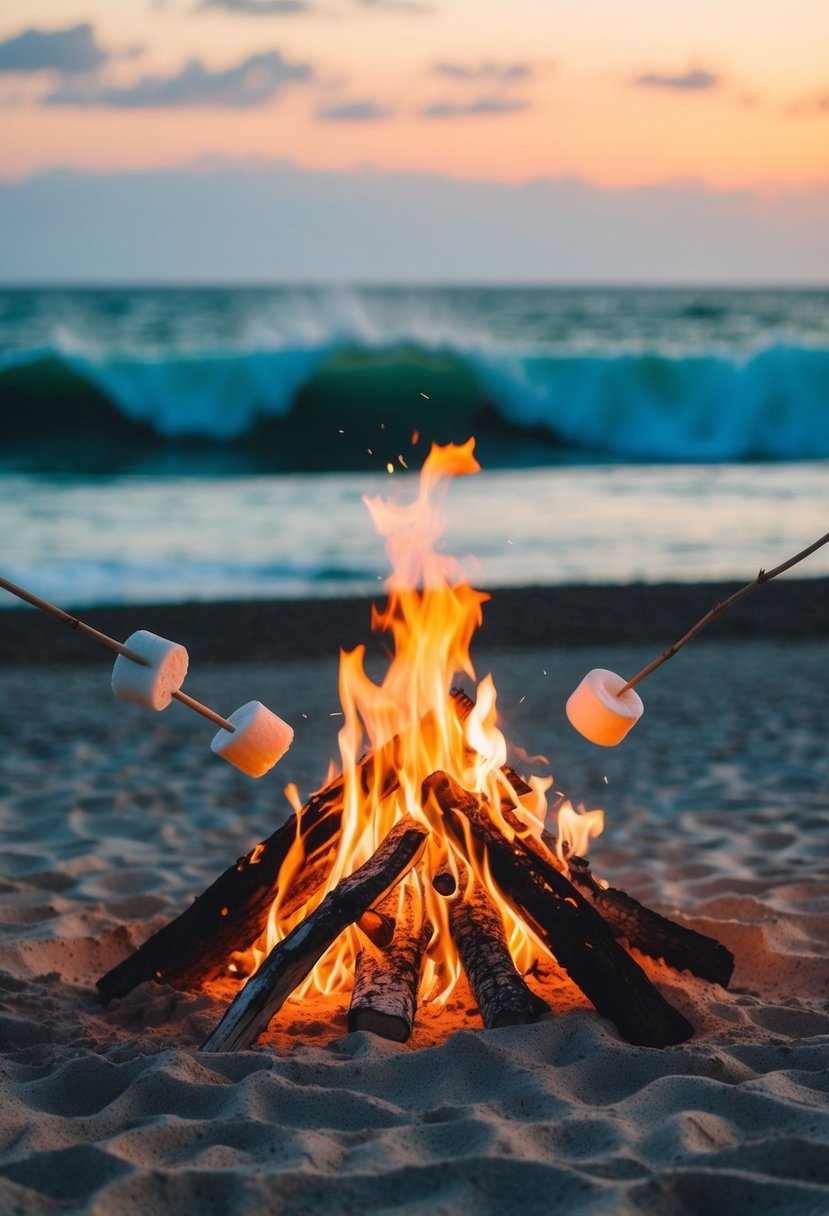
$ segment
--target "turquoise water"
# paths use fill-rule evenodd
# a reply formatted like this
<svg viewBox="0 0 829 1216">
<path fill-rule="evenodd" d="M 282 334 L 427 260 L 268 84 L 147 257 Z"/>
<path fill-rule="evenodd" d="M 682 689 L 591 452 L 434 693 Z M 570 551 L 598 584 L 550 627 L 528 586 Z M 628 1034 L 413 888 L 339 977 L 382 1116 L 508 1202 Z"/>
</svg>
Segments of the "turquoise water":
<svg viewBox="0 0 829 1216">
<path fill-rule="evenodd" d="M 386 574 L 385 557 L 361 500 L 364 493 L 414 494 L 404 467 L 418 468 L 432 440 L 462 442 L 474 433 L 484 473 L 457 483 L 449 496 L 447 548 L 469 557 L 470 578 L 482 585 L 744 577 L 782 560 L 829 529 L 829 292 L 584 289 L 282 289 L 0 291 L 0 565 L 6 575 L 59 602 L 81 605 L 166 600 L 366 593 Z M 818 554 L 800 572 L 827 573 L 827 558 Z"/>
</svg>

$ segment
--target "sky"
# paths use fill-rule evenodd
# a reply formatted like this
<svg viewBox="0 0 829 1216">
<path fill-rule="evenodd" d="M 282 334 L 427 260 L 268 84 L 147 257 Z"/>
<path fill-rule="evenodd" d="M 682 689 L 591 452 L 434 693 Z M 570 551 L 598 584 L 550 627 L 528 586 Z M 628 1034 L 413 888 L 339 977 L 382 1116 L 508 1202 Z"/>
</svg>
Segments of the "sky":
<svg viewBox="0 0 829 1216">
<path fill-rule="evenodd" d="M 5 0 L 0 15 L 0 279 L 167 277 L 214 278 L 326 277 L 317 230 L 302 211 L 309 206 L 341 241 L 364 244 L 332 258 L 331 277 L 436 274 L 458 277 L 679 278 L 825 282 L 829 275 L 829 55 L 829 7 L 824 0 L 400 0 L 117 0 Z M 251 205 L 229 216 L 237 265 L 216 239 L 234 180 L 269 197 L 277 241 L 263 212 Z M 454 253 L 446 238 L 463 183 L 474 183 L 477 241 Z M 405 199 L 408 180 L 439 238 L 430 260 L 428 234 Z M 537 218 L 539 190 L 570 236 L 544 231 Z M 88 221 L 65 232 L 67 183 L 74 205 Z M 110 210 L 120 182 L 119 206 L 130 212 L 133 197 L 144 209 L 137 218 Z M 674 215 L 673 237 L 648 240 L 654 223 L 663 226 Z M 389 228 L 382 258 L 370 236 L 378 223 Z M 205 240 L 194 240 L 187 209 L 194 205 Z M 147 208 L 160 219 L 149 238 L 140 221 Z M 131 259 L 123 245 L 139 229 Z M 286 232 L 298 232 L 285 258 Z M 384 199 L 406 214 L 390 215 Z M 341 209 L 362 206 L 362 217 Z"/>
</svg>

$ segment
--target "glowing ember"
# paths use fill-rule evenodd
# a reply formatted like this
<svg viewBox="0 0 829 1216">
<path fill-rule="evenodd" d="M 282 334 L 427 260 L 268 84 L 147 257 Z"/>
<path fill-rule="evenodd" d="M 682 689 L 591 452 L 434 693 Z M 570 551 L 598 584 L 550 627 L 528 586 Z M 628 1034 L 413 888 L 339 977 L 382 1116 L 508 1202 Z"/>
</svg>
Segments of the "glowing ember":
<svg viewBox="0 0 829 1216">
<path fill-rule="evenodd" d="M 433 447 L 422 468 L 417 499 L 409 505 L 378 497 L 364 500 L 384 542 L 392 565 L 386 609 L 372 613 L 372 626 L 393 636 L 393 656 L 381 684 L 374 683 L 364 671 L 364 647 L 341 653 L 339 685 L 344 722 L 338 735 L 343 779 L 341 828 L 333 845 L 327 877 L 300 906 L 283 907 L 317 857 L 300 832 L 279 876 L 279 894 L 272 905 L 267 931 L 247 957 L 237 957 L 233 966 L 246 974 L 345 877 L 368 859 L 391 829 L 405 814 L 426 821 L 428 810 L 421 809 L 421 782 L 438 769 L 450 774 L 462 787 L 484 797 L 497 829 L 510 839 L 518 829 L 540 839 L 548 813 L 546 793 L 553 779 L 533 776 L 525 786 L 506 770 L 507 743 L 498 726 L 495 685 L 490 674 L 478 682 L 475 705 L 450 693 L 459 674 L 476 680 L 469 648 L 488 596 L 468 585 L 459 562 L 436 549 L 444 530 L 443 503 L 451 477 L 478 472 L 473 439 L 461 446 Z M 440 816 L 428 814 L 430 837 L 424 858 L 396 889 L 397 900 L 423 913 L 432 929 L 422 987 L 425 1000 L 445 1002 L 460 974 L 460 961 L 449 931 L 447 903 L 435 890 L 431 879 L 444 869 L 453 875 L 462 893 L 481 883 L 502 916 L 510 949 L 518 970 L 528 972 L 547 953 L 491 881 L 479 851 L 468 842 L 464 849 L 444 833 Z M 301 996 L 310 984 L 325 994 L 351 985 L 355 960 L 365 941 L 355 926 L 340 936 L 296 994 Z M 584 853 L 590 838 L 602 832 L 602 811 L 576 813 L 566 802 L 559 808 L 559 865 L 566 870 L 568 853 Z M 358 762 L 370 750 L 377 761 L 368 770 Z M 296 790 L 289 791 L 291 805 L 298 808 Z"/>
</svg>

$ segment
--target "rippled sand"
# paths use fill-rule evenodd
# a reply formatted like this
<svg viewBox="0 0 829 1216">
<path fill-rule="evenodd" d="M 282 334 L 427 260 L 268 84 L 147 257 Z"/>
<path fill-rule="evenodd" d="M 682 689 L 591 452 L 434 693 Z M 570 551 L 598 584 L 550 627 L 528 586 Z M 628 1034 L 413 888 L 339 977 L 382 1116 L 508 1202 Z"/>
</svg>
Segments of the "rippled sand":
<svg viewBox="0 0 829 1216">
<path fill-rule="evenodd" d="M 558 789 L 607 813 L 606 833 L 592 851 L 594 869 L 645 902 L 722 939 L 737 956 L 729 992 L 645 960 L 649 975 L 698 1028 L 691 1043 L 663 1051 L 630 1047 L 564 979 L 546 977 L 554 1017 L 533 1026 L 483 1032 L 461 987 L 446 1014 L 426 1007 L 408 1046 L 345 1031 L 346 998 L 286 1005 L 255 1051 L 200 1057 L 194 1049 L 219 1019 L 230 994 L 226 987 L 191 996 L 149 984 L 105 1011 L 96 1001 L 94 981 L 283 819 L 282 785 L 295 779 L 304 795 L 319 784 L 336 746 L 336 664 L 326 661 L 196 668 L 187 690 L 224 712 L 256 696 L 296 725 L 297 743 L 273 775 L 253 783 L 209 754 L 210 726 L 177 705 L 157 716 L 112 701 L 107 663 L 52 675 L 42 669 L 0 671 L 0 1071 L 0 1211 L 28 1213 L 181 1214 L 404 1212 L 521 1213 L 825 1213 L 829 1202 L 829 641 L 699 642 L 643 685 L 647 715 L 618 750 L 598 750 L 574 735 L 562 715 L 566 696 L 588 667 L 602 664 L 629 675 L 654 655 L 648 647 L 479 654 L 479 676 L 493 670 L 506 734 L 527 753 L 548 756 Z M 516 753 L 521 771 L 544 771 Z"/>
</svg>

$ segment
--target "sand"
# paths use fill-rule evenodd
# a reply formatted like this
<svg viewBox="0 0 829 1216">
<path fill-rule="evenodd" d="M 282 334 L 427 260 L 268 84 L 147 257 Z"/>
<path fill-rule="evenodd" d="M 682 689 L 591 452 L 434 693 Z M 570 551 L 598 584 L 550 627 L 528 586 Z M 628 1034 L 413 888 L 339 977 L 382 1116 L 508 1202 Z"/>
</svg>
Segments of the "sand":
<svg viewBox="0 0 829 1216">
<path fill-rule="evenodd" d="M 121 640 L 140 627 L 184 643 L 193 662 L 282 661 L 297 658 L 328 658 L 362 643 L 377 654 L 383 651 L 370 627 L 372 599 L 352 598 L 137 605 L 79 610 L 78 615 L 99 630 Z M 673 583 L 656 584 L 549 586 L 493 588 L 476 641 L 488 650 L 643 642 L 669 645 L 745 583 Z M 829 637 L 829 577 L 801 578 L 788 574 L 769 583 L 729 608 L 708 626 L 705 638 L 744 639 L 754 637 L 804 638 Z M 23 606 L 5 591 L 0 591 L 0 666 L 56 666 L 100 663 L 100 651 L 51 617 Z"/>
<path fill-rule="evenodd" d="M 640 899 L 727 943 L 737 958 L 729 991 L 646 961 L 650 977 L 698 1028 L 691 1042 L 665 1051 L 630 1047 L 566 981 L 547 976 L 554 1016 L 531 1026 L 483 1032 L 461 988 L 446 1015 L 426 1007 L 407 1046 L 345 1031 L 346 997 L 285 1007 L 254 1051 L 203 1057 L 195 1049 L 217 1022 L 229 997 L 220 984 L 195 995 L 147 985 L 105 1011 L 96 1000 L 94 982 L 287 814 L 281 787 L 294 780 L 304 795 L 319 784 L 336 744 L 336 664 L 332 658 L 193 666 L 190 693 L 226 712 L 256 696 L 296 726 L 296 744 L 273 775 L 253 782 L 209 754 L 210 726 L 178 705 L 158 716 L 112 701 L 107 658 L 80 667 L 10 666 L 0 670 L 0 1076 L 0 1213 L 140 1214 L 519 1213 L 824 1213 L 829 1210 L 829 756 L 827 748 L 829 639 L 701 640 L 643 686 L 646 715 L 619 749 L 598 750 L 574 735 L 562 715 L 565 697 L 590 665 L 633 673 L 655 653 L 648 644 L 562 650 L 552 645 L 475 651 L 479 676 L 494 671 L 506 733 L 525 753 L 548 755 L 558 788 L 608 813 L 605 836 L 592 848 L 593 868 Z M 516 767 L 541 771 L 516 752 Z"/>
</svg>

